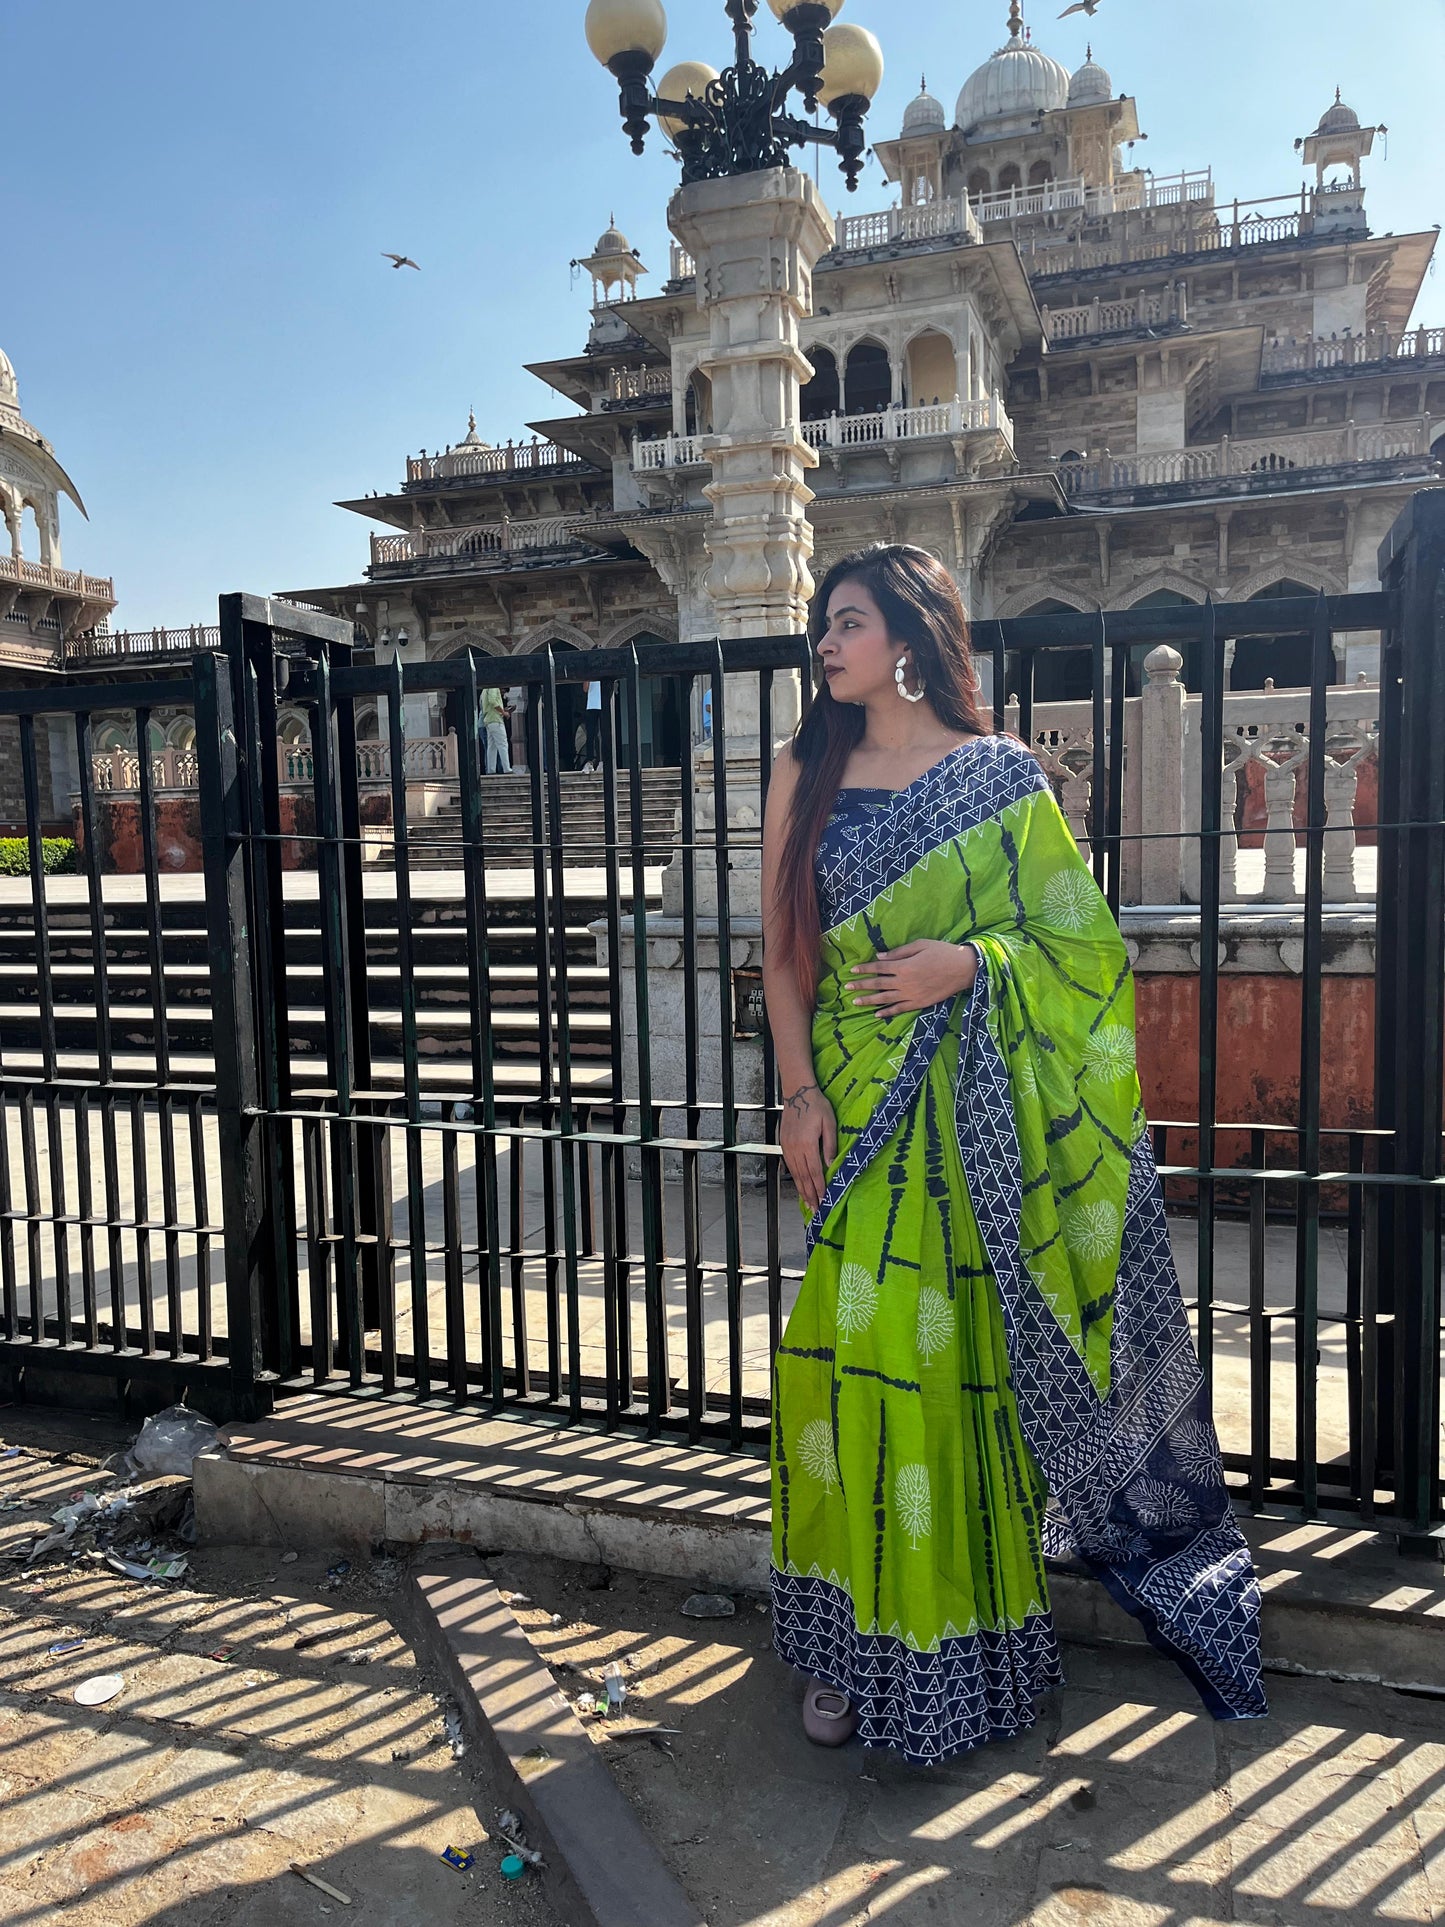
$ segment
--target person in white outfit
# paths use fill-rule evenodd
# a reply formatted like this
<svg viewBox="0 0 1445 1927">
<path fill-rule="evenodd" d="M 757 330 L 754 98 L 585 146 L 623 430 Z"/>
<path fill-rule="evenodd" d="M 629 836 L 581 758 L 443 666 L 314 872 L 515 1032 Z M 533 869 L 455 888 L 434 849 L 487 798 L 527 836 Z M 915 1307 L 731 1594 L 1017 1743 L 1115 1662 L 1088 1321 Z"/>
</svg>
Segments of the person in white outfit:
<svg viewBox="0 0 1445 1927">
<path fill-rule="evenodd" d="M 495 687 L 486 687 L 481 693 L 481 718 L 484 742 L 484 769 L 487 774 L 511 772 L 509 736 L 506 714 L 500 690 Z"/>
</svg>

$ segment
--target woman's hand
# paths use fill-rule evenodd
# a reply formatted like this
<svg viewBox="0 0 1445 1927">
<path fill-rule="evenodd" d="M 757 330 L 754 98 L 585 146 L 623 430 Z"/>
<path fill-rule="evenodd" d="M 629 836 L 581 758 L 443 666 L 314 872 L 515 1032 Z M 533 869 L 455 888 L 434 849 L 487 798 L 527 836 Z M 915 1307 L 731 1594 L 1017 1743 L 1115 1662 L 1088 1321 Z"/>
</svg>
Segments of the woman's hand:
<svg viewBox="0 0 1445 1927">
<path fill-rule="evenodd" d="M 852 1002 L 858 1006 L 872 1006 L 884 1019 L 917 1011 L 952 998 L 972 988 L 979 968 L 979 954 L 972 945 L 922 939 L 878 954 L 872 962 L 855 965 L 851 973 Z"/>
<path fill-rule="evenodd" d="M 811 1213 L 818 1209 L 826 1181 L 826 1172 L 837 1152 L 837 1126 L 833 1106 L 814 1083 L 802 1086 L 784 1099 L 780 1129 L 780 1142 L 786 1164 L 801 1197 Z"/>
</svg>

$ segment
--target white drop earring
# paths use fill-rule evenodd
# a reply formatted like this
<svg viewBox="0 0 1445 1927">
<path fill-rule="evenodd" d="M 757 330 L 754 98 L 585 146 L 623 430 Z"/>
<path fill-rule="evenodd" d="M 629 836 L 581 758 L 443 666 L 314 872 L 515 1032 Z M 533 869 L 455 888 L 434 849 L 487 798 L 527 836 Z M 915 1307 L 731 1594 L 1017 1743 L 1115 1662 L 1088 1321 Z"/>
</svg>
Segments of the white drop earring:
<svg viewBox="0 0 1445 1927">
<path fill-rule="evenodd" d="M 903 700 L 913 703 L 923 700 L 925 693 L 925 687 L 921 680 L 917 692 L 911 692 L 906 688 L 905 677 L 907 665 L 907 656 L 900 656 L 895 667 L 895 681 L 898 694 Z"/>
</svg>

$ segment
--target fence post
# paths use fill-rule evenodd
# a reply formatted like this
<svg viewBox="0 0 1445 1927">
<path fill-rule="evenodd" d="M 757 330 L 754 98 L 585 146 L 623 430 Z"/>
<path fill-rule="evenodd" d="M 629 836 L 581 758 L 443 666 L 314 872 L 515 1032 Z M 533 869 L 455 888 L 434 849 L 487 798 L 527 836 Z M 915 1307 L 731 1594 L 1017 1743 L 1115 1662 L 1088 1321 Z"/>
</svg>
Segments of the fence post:
<svg viewBox="0 0 1445 1927">
<path fill-rule="evenodd" d="M 232 1390 L 241 1410 L 256 1413 L 270 1408 L 275 1374 L 264 1369 L 276 1282 L 266 1276 L 266 1254 L 273 1246 L 272 1205 L 262 1124 L 258 1042 L 252 978 L 242 779 L 230 669 L 219 655 L 204 652 L 196 657 L 196 725 L 220 1166 L 228 1345 Z"/>
<path fill-rule="evenodd" d="M 1141 827 L 1144 837 L 1140 868 L 1141 900 L 1149 905 L 1176 904 L 1183 900 L 1184 810 L 1184 688 L 1179 676 L 1184 663 L 1180 652 L 1165 643 L 1154 649 L 1145 660 L 1146 681 L 1141 703 Z"/>
<path fill-rule="evenodd" d="M 1445 491 L 1418 492 L 1399 515 L 1378 554 L 1390 610 L 1382 642 L 1379 763 L 1381 775 L 1376 983 L 1376 1104 L 1378 1125 L 1393 1133 L 1393 1172 L 1407 1181 L 1387 1188 L 1380 1209 L 1380 1310 L 1394 1318 L 1381 1329 L 1379 1389 L 1382 1457 L 1392 1461 L 1402 1551 L 1440 1555 L 1439 1400 L 1441 1066 L 1445 1042 L 1445 761 L 1439 749 L 1445 738 Z"/>
</svg>

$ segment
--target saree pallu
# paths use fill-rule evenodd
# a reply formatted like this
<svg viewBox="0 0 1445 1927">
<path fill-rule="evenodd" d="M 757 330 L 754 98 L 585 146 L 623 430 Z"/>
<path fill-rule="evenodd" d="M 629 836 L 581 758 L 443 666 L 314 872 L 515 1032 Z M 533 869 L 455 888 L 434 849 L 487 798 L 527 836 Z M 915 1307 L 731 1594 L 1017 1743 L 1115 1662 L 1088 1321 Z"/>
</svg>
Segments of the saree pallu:
<svg viewBox="0 0 1445 1927">
<path fill-rule="evenodd" d="M 817 1081 L 836 1111 L 840 1139 L 821 1204 L 807 1226 L 809 1262 L 774 1365 L 772 1596 L 776 1647 L 782 1658 L 851 1695 L 862 1740 L 928 1764 L 1031 1725 L 1038 1697 L 1061 1679 L 1045 1559 L 1080 1559 L 1188 1675 L 1216 1718 L 1263 1716 L 1256 1581 L 1225 1487 L 1217 1440 L 1175 1270 L 1136 1077 L 1133 984 L 1123 941 L 1034 757 L 1001 735 L 965 743 L 902 791 L 841 791 L 819 847 L 818 882 L 825 931 L 813 1039 Z M 924 936 L 974 944 L 981 964 L 971 992 L 888 1021 L 852 1003 L 851 967 Z"/>
</svg>

